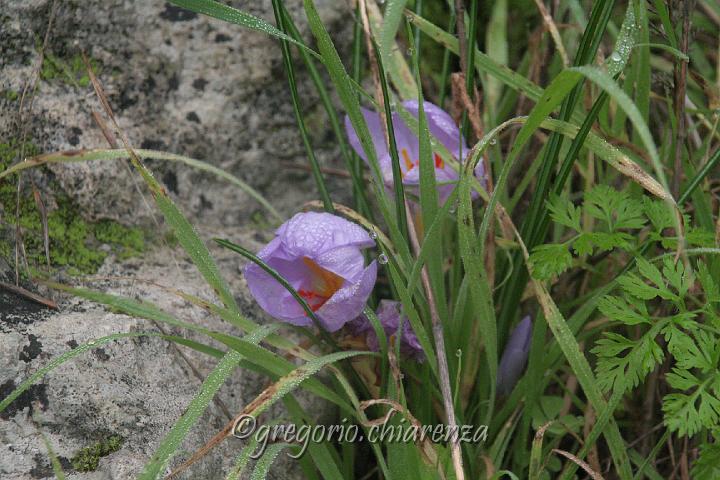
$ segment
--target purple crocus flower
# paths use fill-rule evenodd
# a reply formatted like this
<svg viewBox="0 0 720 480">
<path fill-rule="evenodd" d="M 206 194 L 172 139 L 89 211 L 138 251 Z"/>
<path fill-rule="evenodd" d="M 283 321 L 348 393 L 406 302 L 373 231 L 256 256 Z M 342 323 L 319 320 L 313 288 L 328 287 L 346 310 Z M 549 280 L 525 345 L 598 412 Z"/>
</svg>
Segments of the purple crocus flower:
<svg viewBox="0 0 720 480">
<path fill-rule="evenodd" d="M 275 238 L 258 253 L 258 257 L 284 277 L 306 301 L 326 330 L 333 332 L 341 328 L 344 324 L 360 315 L 375 284 L 377 269 L 375 260 L 366 267 L 361 249 L 372 247 L 376 244 L 364 229 L 352 222 L 328 213 L 307 212 L 297 214 L 278 228 Z M 251 294 L 265 311 L 275 318 L 298 326 L 311 326 L 313 322 L 299 303 L 282 285 L 254 263 L 249 263 L 244 271 Z"/>
<path fill-rule="evenodd" d="M 500 361 L 497 377 L 497 391 L 499 395 L 508 395 L 512 390 L 521 376 L 526 364 L 529 352 L 532 329 L 532 322 L 530 316 L 525 316 L 511 333 Z"/>
<path fill-rule="evenodd" d="M 464 138 L 450 115 L 439 107 L 425 100 L 423 105 L 430 133 L 441 142 L 453 156 L 461 162 L 465 159 L 469 150 Z M 392 119 L 399 159 L 403 184 L 415 188 L 419 185 L 419 140 L 397 113 L 392 113 Z M 373 142 L 384 181 L 388 186 L 392 186 L 393 178 L 391 157 L 387 147 L 381 118 L 379 114 L 365 108 L 361 108 Z M 435 174 L 441 203 L 452 193 L 453 184 L 459 179 L 458 173 L 445 163 L 441 156 L 436 151 L 433 155 L 435 166 Z M 345 116 L 345 127 L 351 145 L 358 155 L 367 162 L 367 158 L 359 139 L 348 117 Z M 414 117 L 418 118 L 418 102 L 414 100 L 403 101 L 403 107 Z M 478 162 L 475 171 L 475 176 L 483 182 L 485 175 L 483 162 Z"/>
<path fill-rule="evenodd" d="M 390 345 L 394 345 L 400 322 L 402 322 L 402 328 L 400 342 L 400 350 L 402 354 L 418 361 L 424 360 L 424 352 L 413 330 L 407 317 L 401 313 L 401 303 L 396 301 L 388 300 L 381 300 L 377 310 L 376 314 L 387 336 Z M 365 315 L 362 315 L 350 324 L 352 331 L 357 335 L 365 334 L 368 347 L 372 350 L 379 351 L 379 342 L 374 330 L 369 320 Z"/>
</svg>

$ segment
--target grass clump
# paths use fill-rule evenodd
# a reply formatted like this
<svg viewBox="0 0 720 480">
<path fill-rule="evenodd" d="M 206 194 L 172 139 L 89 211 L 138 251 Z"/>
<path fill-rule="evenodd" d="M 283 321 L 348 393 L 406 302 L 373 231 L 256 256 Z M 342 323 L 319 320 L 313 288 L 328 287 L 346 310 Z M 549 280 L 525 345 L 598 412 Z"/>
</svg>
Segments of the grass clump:
<svg viewBox="0 0 720 480">
<path fill-rule="evenodd" d="M 71 461 L 73 468 L 79 472 L 88 472 L 95 471 L 98 467 L 100 458 L 110 455 L 120 449 L 123 443 L 123 438 L 118 435 L 112 435 L 91 446 L 79 450 L 74 456 Z"/>
</svg>

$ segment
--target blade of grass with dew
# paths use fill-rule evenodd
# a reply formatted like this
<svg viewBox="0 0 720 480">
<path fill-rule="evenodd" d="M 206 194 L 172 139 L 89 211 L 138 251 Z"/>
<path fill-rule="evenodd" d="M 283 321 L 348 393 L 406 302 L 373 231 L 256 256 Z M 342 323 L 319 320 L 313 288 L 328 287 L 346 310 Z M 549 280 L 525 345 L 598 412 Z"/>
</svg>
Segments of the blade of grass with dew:
<svg viewBox="0 0 720 480">
<path fill-rule="evenodd" d="M 558 171 L 554 186 L 555 195 L 561 195 L 567 180 L 589 133 L 591 128 L 604 106 L 609 94 L 603 90 L 594 103 L 590 111 L 584 120 L 578 134 L 573 140 Z M 628 63 L 634 45 L 637 39 L 636 34 L 636 23 L 634 10 L 635 4 L 631 3 L 627 8 L 623 24 L 620 30 L 613 53 L 606 63 L 609 75 L 617 78 Z M 544 237 L 550 223 L 550 217 L 544 212 L 543 217 L 539 222 L 536 236 L 539 240 Z M 547 144 L 542 148 L 549 148 Z M 545 155 L 540 158 L 544 159 Z"/>
<path fill-rule="evenodd" d="M 235 462 L 233 467 L 227 475 L 226 480 L 241 480 L 241 477 L 247 467 L 251 456 L 255 451 L 258 445 L 258 439 L 257 435 L 252 435 L 249 440 L 248 444 L 242 449 Z"/>
<path fill-rule="evenodd" d="M 360 355 L 372 354 L 372 352 L 354 351 L 343 351 L 329 354 L 312 360 L 296 368 L 266 388 L 217 434 L 208 442 L 193 454 L 191 458 L 174 470 L 171 475 L 176 476 L 201 459 L 218 444 L 231 435 L 233 426 L 239 417 L 250 416 L 257 418 L 279 400 L 289 394 L 324 367 L 338 361 Z"/>
<path fill-rule="evenodd" d="M 306 128 L 298 94 L 292 57 L 288 41 L 281 38 L 281 44 L 283 60 L 295 116 L 303 143 L 310 165 L 313 177 L 321 199 L 327 212 L 333 213 L 334 209 L 326 186 Z M 286 28 L 281 9 L 281 0 L 272 0 L 273 9 L 276 21 L 281 31 L 286 34 Z"/>
<path fill-rule="evenodd" d="M 361 112 L 359 102 L 352 80 L 348 75 L 336 49 L 320 18 L 316 8 L 312 0 L 304 0 L 304 6 L 310 27 L 316 40 L 325 65 L 342 103 L 345 108 L 352 125 L 359 139 L 368 160 L 372 174 L 374 192 L 381 212 L 387 224 L 391 239 L 398 250 L 401 263 L 405 265 L 410 265 L 410 253 L 406 243 L 402 241 L 403 237 L 395 220 L 392 215 L 377 157 L 366 122 Z"/>
<path fill-rule="evenodd" d="M 184 156 L 171 153 L 152 150 L 139 149 L 134 151 L 142 158 L 157 160 L 176 161 L 190 166 L 198 170 L 209 172 L 237 186 L 260 204 L 278 221 L 282 221 L 283 217 L 276 210 L 261 194 L 237 177 L 209 163 Z M 19 171 L 51 163 L 64 163 L 99 160 L 127 159 L 131 157 L 125 149 L 92 149 L 49 153 L 31 158 L 26 161 L 17 163 L 0 174 L 0 180 Z"/>
<path fill-rule="evenodd" d="M 409 318 L 410 324 L 420 343 L 422 348 L 428 359 L 428 364 L 433 372 L 437 377 L 437 357 L 432 343 L 426 329 L 419 316 L 412 300 L 412 296 L 405 286 L 404 280 L 395 266 L 389 262 L 386 266 L 393 284 L 397 290 L 398 295 L 403 306 L 405 315 Z"/>
<path fill-rule="evenodd" d="M 581 460 L 589 453 L 607 424 L 610 420 L 622 400 L 626 387 L 625 385 L 620 385 L 612 394 L 606 406 L 605 410 L 599 411 L 599 415 L 596 419 L 590 434 L 584 439 L 582 448 L 575 456 Z M 578 466 L 573 461 L 566 465 L 560 480 L 570 480 L 574 476 Z"/>
<path fill-rule="evenodd" d="M 598 386 L 589 364 L 581 350 L 573 334 L 568 327 L 567 323 L 543 285 L 536 280 L 532 280 L 536 290 L 537 296 L 543 308 L 548 325 L 566 357 L 582 388 L 596 412 L 614 412 L 610 410 Z M 608 423 L 603 432 L 619 477 L 624 480 L 632 479 L 632 474 L 625 444 L 620 433 L 618 426 L 611 413 L 608 413 Z"/>
<path fill-rule="evenodd" d="M 446 47 L 444 47 L 443 54 L 443 59 L 440 84 L 439 89 L 439 107 L 444 108 L 445 101 L 447 93 L 447 83 L 450 71 L 450 55 L 451 51 Z M 450 12 L 448 19 L 448 26 L 447 31 L 452 35 L 454 31 L 456 23 L 456 14 L 454 0 L 449 0 L 447 1 Z M 420 32 L 420 28 L 416 25 L 418 32 Z"/>
<path fill-rule="evenodd" d="M 395 195 L 396 221 L 403 239 L 403 243 L 407 243 L 408 235 L 408 224 L 406 215 L 404 187 L 402 180 L 403 176 L 400 164 L 399 154 L 397 146 L 394 128 L 393 116 L 389 91 L 385 75 L 382 57 L 377 44 L 373 40 L 372 42 L 377 62 L 378 75 L 383 97 L 383 106 L 385 114 L 386 127 L 389 144 L 388 149 L 391 159 L 393 179 L 393 190 Z"/>
<path fill-rule="evenodd" d="M 366 2 L 368 18 L 372 35 L 377 41 L 379 38 L 381 48 L 387 48 L 387 58 L 383 58 L 384 64 L 390 80 L 401 98 L 406 99 L 412 99 L 417 97 L 417 86 L 415 83 L 413 74 L 410 69 L 397 42 L 392 39 L 383 37 L 383 31 L 386 27 L 386 23 L 397 21 L 394 17 L 396 13 L 396 6 L 390 4 L 400 0 L 391 0 L 385 7 L 385 14 L 381 15 L 380 8 L 375 2 L 371 1 Z M 399 25 L 386 28 L 394 28 L 396 33 Z M 390 38 L 390 32 L 384 34 Z M 384 47 L 381 42 L 387 42 Z"/>
<path fill-rule="evenodd" d="M 311 56 L 303 49 L 298 49 L 319 96 L 327 115 L 339 146 L 347 168 L 353 183 L 356 207 L 359 211 L 366 215 L 370 210 L 365 191 L 364 179 L 362 177 L 362 171 L 359 167 L 359 160 L 349 146 L 344 131 L 341 127 L 338 116 L 329 94 Z M 302 37 L 285 6 L 283 1 L 281 5 L 284 25 L 291 36 L 299 41 Z"/>
<path fill-rule="evenodd" d="M 467 25 L 466 50 L 466 56 L 465 63 L 468 69 L 464 72 L 465 76 L 465 89 L 470 98 L 474 99 L 475 94 L 474 90 L 475 84 L 475 70 L 473 67 L 476 55 L 476 43 L 478 23 L 478 8 L 479 0 L 471 0 L 470 5 L 470 14 L 464 13 L 463 21 Z M 462 115 L 462 132 L 465 138 L 470 138 L 470 125 L 467 111 L 465 110 Z M 502 3 L 503 0 L 499 1 L 494 3 Z M 484 90 L 487 90 L 487 86 L 485 86 Z"/>
<path fill-rule="evenodd" d="M 226 282 L 222 277 L 216 264 L 205 244 L 200 238 L 194 228 L 170 198 L 165 188 L 160 185 L 149 170 L 144 166 L 126 141 L 126 148 L 130 155 L 133 166 L 137 169 L 148 186 L 158 207 L 173 231 L 179 243 L 190 257 L 193 263 L 219 298 L 224 305 L 239 316 L 242 316 L 239 307 Z"/>
<path fill-rule="evenodd" d="M 277 457 L 284 449 L 292 447 L 289 443 L 279 443 L 271 444 L 255 464 L 250 480 L 265 480 L 270 473 L 270 468 Z"/>
<path fill-rule="evenodd" d="M 170 0 L 170 2 L 185 9 L 248 28 L 291 42 L 306 50 L 310 53 L 319 58 L 319 54 L 302 43 L 297 41 L 279 30 L 264 20 L 214 0 Z"/>
<path fill-rule="evenodd" d="M 487 381 L 490 391 L 486 393 L 488 404 L 485 417 L 485 424 L 488 424 L 494 409 L 498 361 L 497 344 L 498 346 L 496 319 L 492 293 L 484 266 L 484 247 L 476 242 L 484 243 L 484 237 L 477 238 L 476 236 L 469 176 L 473 175 L 473 168 L 467 168 L 472 163 L 469 157 L 460 172 L 457 215 L 458 241 L 460 253 L 470 289 L 470 296 L 477 319 L 474 333 L 468 336 L 468 340 L 482 339 L 486 359 Z M 467 392 L 476 383 L 477 369 L 480 364 L 477 346 L 469 345 L 468 353 L 476 352 L 465 362 L 468 368 L 463 374 L 462 380 L 463 390 Z M 490 135 L 486 135 L 474 148 L 473 158 L 478 158 L 489 145 Z M 485 207 L 490 210 L 492 206 Z"/>
<path fill-rule="evenodd" d="M 521 92 L 533 101 L 537 101 L 543 93 L 543 89 L 525 77 L 519 74 L 507 67 L 499 64 L 486 54 L 476 49 L 474 65 L 479 72 L 484 72 L 496 78 L 509 87 Z M 412 12 L 406 9 L 405 13 L 408 19 L 412 24 L 417 26 L 423 33 L 443 46 L 452 53 L 459 54 L 459 48 L 457 38 L 453 35 L 446 32 L 425 19 L 417 16 Z"/>
<path fill-rule="evenodd" d="M 41 438 L 47 452 L 56 480 L 65 480 L 66 478 L 62 465 L 50 441 L 45 433 L 41 428 L 41 420 L 38 415 L 37 411 L 32 411 L 32 419 Z"/>
<path fill-rule="evenodd" d="M 381 57 L 384 64 L 388 66 L 388 72 L 391 70 L 389 66 L 392 64 L 394 51 L 397 47 L 395 40 L 402 18 L 403 12 L 408 0 L 388 0 L 385 6 L 379 37 L 379 48 Z"/>
<path fill-rule="evenodd" d="M 234 350 L 230 350 L 217 364 L 210 374 L 205 378 L 199 391 L 179 418 L 164 437 L 150 459 L 145 465 L 142 472 L 138 478 L 142 480 L 152 480 L 156 478 L 180 447 L 190 430 L 204 413 L 212 399 L 230 375 L 234 372 L 244 355 Z M 277 325 L 268 325 L 259 328 L 245 337 L 246 341 L 257 345 L 263 338 L 277 328 Z"/>
<path fill-rule="evenodd" d="M 209 329 L 178 320 L 171 315 L 160 309 L 152 303 L 91 290 L 71 287 L 51 282 L 44 282 L 46 285 L 110 307 L 128 315 L 156 321 L 173 326 L 197 332 L 208 336 L 243 354 L 248 361 L 261 368 L 263 373 L 279 376 L 287 374 L 294 366 L 291 362 L 266 349 L 233 336 L 213 331 Z M 306 386 L 313 393 L 347 410 L 347 403 L 333 391 L 322 384 L 312 379 Z M 263 327 L 255 326 L 251 333 Z"/>
<path fill-rule="evenodd" d="M 419 53 L 413 49 L 412 60 L 418 86 L 418 118 L 419 162 L 420 218 L 421 222 L 418 236 L 422 242 L 420 248 L 427 247 L 428 253 L 427 261 L 428 273 L 435 297 L 439 315 L 443 322 L 448 318 L 447 302 L 442 264 L 443 253 L 442 236 L 424 237 L 422 232 L 425 226 L 431 226 L 437 218 L 439 197 L 436 179 L 436 167 L 433 156 L 426 113 L 425 113 L 420 70 Z M 411 44 L 413 33 L 408 24 L 408 37 Z M 414 291 L 410 287 L 409 292 Z"/>
<path fill-rule="evenodd" d="M 318 443 L 310 441 L 308 445 L 308 452 L 317 468 L 325 480 L 339 480 L 345 478 L 342 474 L 336 462 L 333 457 L 329 446 L 325 443 Z M 285 405 L 288 410 L 295 418 L 299 419 L 301 424 L 312 425 L 311 420 L 299 403 L 291 394 L 282 399 Z M 381 469 L 386 472 L 387 469 L 383 455 L 376 443 L 371 444 Z M 390 480 L 391 477 L 385 476 Z"/>
<path fill-rule="evenodd" d="M 162 335 L 154 332 L 132 332 L 130 333 L 121 333 L 105 336 L 80 345 L 79 346 L 52 359 L 46 366 L 41 368 L 31 375 L 6 396 L 0 403 L 0 412 L 4 411 L 8 406 L 29 388 L 48 373 L 66 362 L 83 353 L 119 339 L 143 337 L 162 337 Z"/>
<path fill-rule="evenodd" d="M 508 61 L 508 41 L 507 32 L 508 10 L 507 0 L 499 0 L 494 3 L 486 33 L 486 49 L 490 58 L 495 61 L 498 65 L 507 65 Z M 496 110 L 501 94 L 503 84 L 498 78 L 490 77 L 486 83 L 486 99 L 484 103 L 493 115 Z M 468 49 L 468 56 L 474 50 Z M 469 61 L 467 65 L 472 65 L 473 61 Z M 474 46 L 474 41 L 472 41 L 471 46 Z"/>
</svg>

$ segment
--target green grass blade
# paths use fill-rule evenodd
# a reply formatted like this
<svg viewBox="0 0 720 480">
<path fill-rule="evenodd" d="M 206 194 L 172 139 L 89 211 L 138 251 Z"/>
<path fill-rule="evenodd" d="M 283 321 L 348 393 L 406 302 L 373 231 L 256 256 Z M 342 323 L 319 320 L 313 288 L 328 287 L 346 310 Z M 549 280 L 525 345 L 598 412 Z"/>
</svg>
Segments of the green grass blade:
<svg viewBox="0 0 720 480">
<path fill-rule="evenodd" d="M 50 441 L 45 433 L 40 427 L 41 422 L 39 416 L 36 411 L 32 411 L 32 418 L 40 435 L 48 455 L 56 480 L 65 480 L 66 476 L 61 463 Z"/>
<path fill-rule="evenodd" d="M 285 69 L 286 73 L 296 120 L 310 165 L 313 177 L 317 186 L 319 194 L 324 206 L 325 210 L 331 213 L 335 211 L 325 183 L 307 131 L 300 103 L 295 77 L 295 72 L 288 40 L 282 39 L 281 44 Z M 285 33 L 287 28 L 284 23 L 280 0 L 273 0 L 272 3 L 276 21 L 281 30 Z"/>
<path fill-rule="evenodd" d="M 181 446 L 183 441 L 191 429 L 197 422 L 217 392 L 227 379 L 234 371 L 243 357 L 239 352 L 231 349 L 217 364 L 213 370 L 204 380 L 199 392 L 193 399 L 183 414 L 165 436 L 138 478 L 142 480 L 154 480 L 167 463 Z M 257 345 L 265 336 L 271 333 L 272 329 L 278 327 L 270 325 L 261 327 L 245 337 L 246 341 Z"/>
<path fill-rule="evenodd" d="M 233 467 L 227 476 L 225 480 L 241 480 L 241 477 L 250 460 L 250 458 L 258 446 L 258 439 L 256 435 L 252 435 L 249 440 L 248 444 L 242 449 Z"/>
<path fill-rule="evenodd" d="M 310 55 L 303 49 L 298 50 L 314 84 L 327 115 L 349 172 L 353 183 L 355 199 L 357 210 L 367 217 L 370 210 L 361 169 L 360 160 L 349 147 L 344 131 L 341 127 L 337 112 L 318 70 Z M 282 2 L 283 23 L 291 36 L 299 41 L 302 38 L 288 11 Z"/>
<path fill-rule="evenodd" d="M 241 11 L 234 8 L 213 0 L 170 0 L 170 2 L 183 8 L 205 15 L 271 35 L 286 41 L 292 42 L 315 56 L 320 57 L 317 53 L 305 45 L 290 37 L 262 19 Z"/>
<path fill-rule="evenodd" d="M 385 114 L 386 126 L 389 143 L 388 148 L 391 158 L 393 178 L 393 190 L 395 194 L 396 220 L 401 234 L 404 241 L 403 243 L 407 242 L 408 236 L 407 230 L 408 226 L 405 205 L 405 197 L 399 155 L 395 135 L 393 121 L 393 115 L 388 87 L 385 75 L 383 63 L 377 44 L 373 43 L 377 62 L 379 80 L 381 87 L 383 98 L 383 106 Z"/>
<path fill-rule="evenodd" d="M 125 314 L 132 316 L 160 322 L 173 326 L 197 332 L 210 337 L 243 354 L 248 368 L 252 368 L 261 373 L 279 377 L 288 373 L 294 366 L 290 361 L 264 348 L 233 336 L 213 331 L 209 329 L 178 320 L 152 303 L 90 290 L 70 287 L 50 282 L 44 282 L 49 286 L 110 307 Z M 336 404 L 347 411 L 350 410 L 345 401 L 321 383 L 311 379 L 306 385 L 309 391 Z M 276 335 L 270 335 L 267 339 L 270 344 L 299 354 L 298 346 Z M 224 319 L 235 315 L 228 310 L 221 310 L 216 305 L 215 309 L 209 308 L 217 313 Z M 265 328 L 253 324 L 245 330 L 252 333 Z M 309 355 L 305 358 L 312 359 L 317 358 Z"/>
<path fill-rule="evenodd" d="M 531 99 L 537 101 L 543 93 L 543 89 L 522 75 L 503 65 L 499 64 L 488 55 L 476 49 L 474 54 L 475 58 L 474 65 L 479 72 L 483 72 L 497 79 L 509 87 L 521 92 Z M 457 39 L 455 36 L 446 32 L 425 19 L 417 16 L 412 12 L 406 9 L 405 13 L 410 22 L 415 25 L 425 34 L 430 38 L 441 44 L 451 52 L 455 54 L 459 54 L 459 47 Z"/>
<path fill-rule="evenodd" d="M 233 184 L 255 199 L 277 220 L 282 221 L 283 217 L 276 210 L 263 196 L 249 185 L 237 177 L 209 163 L 188 157 L 171 153 L 152 150 L 139 149 L 134 151 L 142 158 L 157 160 L 174 161 L 186 164 L 198 170 L 209 172 Z M 52 163 L 63 163 L 100 160 L 126 159 L 131 158 L 126 149 L 92 149 L 86 150 L 58 152 L 46 154 L 16 164 L 0 173 L 0 179 L 26 169 Z"/>
<path fill-rule="evenodd" d="M 312 0 L 304 0 L 304 6 L 310 27 L 317 41 L 318 46 L 331 79 L 353 127 L 358 136 L 369 163 L 372 176 L 372 184 L 379 208 L 387 224 L 391 238 L 400 256 L 400 260 L 405 266 L 410 264 L 410 253 L 401 233 L 400 227 L 391 213 L 392 209 L 385 190 L 384 182 L 370 134 L 367 125 L 361 112 L 357 92 L 322 21 Z"/>
<path fill-rule="evenodd" d="M 130 333 L 120 333 L 107 336 L 92 340 L 56 357 L 45 366 L 35 372 L 17 387 L 0 402 L 0 412 L 4 411 L 12 402 L 24 392 L 48 373 L 66 362 L 83 353 L 119 339 L 149 336 L 161 337 L 162 335 L 154 333 L 136 332 Z"/>
<path fill-rule="evenodd" d="M 249 480 L 265 480 L 269 474 L 270 468 L 277 457 L 285 448 L 291 447 L 291 445 L 286 443 L 275 443 L 270 445 L 256 463 L 252 474 Z"/>
<path fill-rule="evenodd" d="M 534 248 L 540 241 L 539 232 L 543 216 L 544 207 L 550 190 L 552 175 L 555 169 L 562 144 L 562 137 L 558 135 L 551 135 L 544 156 L 534 195 L 531 200 L 528 212 L 522 223 L 521 233 L 529 249 Z M 592 62 L 609 20 L 615 0 L 604 0 L 594 3 L 589 22 L 585 29 L 576 55 L 573 64 L 577 66 L 587 64 Z M 501 332 L 505 333 L 515 312 L 515 308 L 527 281 L 526 270 L 522 270 L 512 276 L 510 281 L 503 289 L 500 297 L 501 307 L 499 318 Z M 567 121 L 571 119 L 582 89 L 582 83 L 575 86 L 562 103 L 559 117 L 560 121 Z M 513 264 L 519 264 L 521 259 L 520 255 L 516 253 Z M 535 110 L 542 105 L 537 105 Z"/>
<path fill-rule="evenodd" d="M 508 62 L 508 40 L 507 35 L 508 7 L 507 0 L 499 0 L 494 3 L 489 23 L 487 27 L 486 36 L 486 49 L 490 57 L 499 65 L 506 65 Z M 502 83 L 499 79 L 491 77 L 486 83 L 487 105 L 494 114 L 501 96 L 502 87 Z M 473 65 L 471 53 L 474 53 L 474 48 L 468 48 L 468 65 Z M 471 12 L 471 23 L 474 19 Z M 474 46 L 474 41 L 471 40 L 471 46 Z M 476 4 L 478 0 L 474 0 Z M 472 33 L 470 38 L 473 38 Z"/>
</svg>

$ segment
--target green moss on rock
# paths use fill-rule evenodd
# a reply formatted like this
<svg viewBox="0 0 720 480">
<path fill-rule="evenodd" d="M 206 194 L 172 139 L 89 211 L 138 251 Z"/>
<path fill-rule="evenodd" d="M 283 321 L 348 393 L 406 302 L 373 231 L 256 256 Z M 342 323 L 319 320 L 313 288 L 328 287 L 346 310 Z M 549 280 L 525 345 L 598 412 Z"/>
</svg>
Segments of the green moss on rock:
<svg viewBox="0 0 720 480">
<path fill-rule="evenodd" d="M 69 273 L 94 273 L 100 267 L 109 253 L 98 248 L 103 244 L 109 245 L 111 250 L 122 259 L 137 255 L 143 251 L 145 246 L 145 236 L 142 229 L 124 226 L 113 220 L 102 220 L 98 222 L 88 222 L 83 219 L 77 206 L 65 195 L 60 194 L 55 197 L 57 208 L 47 212 L 47 224 L 50 262 L 53 267 L 67 268 Z M 22 193 L 20 201 L 19 224 L 23 232 L 23 237 L 27 259 L 31 266 L 38 266 L 46 264 L 42 219 L 39 209 L 30 193 Z M 0 182 L 0 206 L 3 211 L 3 224 L 0 224 L 0 255 L 9 261 L 13 258 L 11 242 L 7 241 L 11 236 L 18 218 L 16 214 L 16 182 L 11 179 Z M 0 171 L 4 170 L 16 159 L 21 148 L 19 141 L 12 141 L 8 143 L 0 143 Z M 25 143 L 24 156 L 31 156 L 38 153 L 38 149 L 30 143 Z"/>
<path fill-rule="evenodd" d="M 74 469 L 79 472 L 89 472 L 94 471 L 98 468 L 100 458 L 111 454 L 120 449 L 124 439 L 118 435 L 111 435 L 105 439 L 91 446 L 79 450 L 73 457 L 71 463 Z"/>
<path fill-rule="evenodd" d="M 90 83 L 90 79 L 88 73 L 81 55 L 77 54 L 69 58 L 65 59 L 55 56 L 48 52 L 44 56 L 43 64 L 40 73 L 40 78 L 45 81 L 62 81 L 85 89 Z M 92 70 L 97 76 L 101 69 L 100 63 L 94 59 L 89 59 Z"/>
</svg>

